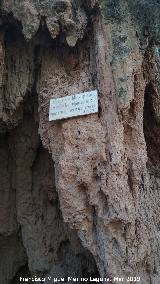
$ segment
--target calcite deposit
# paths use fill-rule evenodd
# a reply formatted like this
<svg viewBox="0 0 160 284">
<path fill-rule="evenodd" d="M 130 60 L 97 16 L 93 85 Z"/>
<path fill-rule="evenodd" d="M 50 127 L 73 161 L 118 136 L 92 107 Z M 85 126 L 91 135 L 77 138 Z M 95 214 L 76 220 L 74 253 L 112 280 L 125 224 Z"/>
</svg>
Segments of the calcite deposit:
<svg viewBox="0 0 160 284">
<path fill-rule="evenodd" d="M 160 284 L 160 125 L 160 2 L 156 0 L 41 0 L 2 0 L 0 4 L 0 284 L 18 284 L 20 277 L 47 277 L 45 283 L 54 283 L 54 277 L 62 277 L 67 284 L 67 277 L 108 277 L 112 284 L 119 278 L 123 278 L 123 284 L 135 283 L 132 277 L 137 277 L 139 284 Z M 58 98 L 92 90 L 97 90 L 99 99 L 99 112 L 94 114 L 49 122 L 49 103 L 51 98 Z"/>
</svg>

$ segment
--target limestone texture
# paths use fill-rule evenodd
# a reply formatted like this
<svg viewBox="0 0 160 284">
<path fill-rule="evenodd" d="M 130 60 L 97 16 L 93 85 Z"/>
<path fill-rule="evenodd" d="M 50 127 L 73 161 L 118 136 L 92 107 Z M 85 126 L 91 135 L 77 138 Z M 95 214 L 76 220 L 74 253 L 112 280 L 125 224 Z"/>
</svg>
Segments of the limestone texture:
<svg viewBox="0 0 160 284">
<path fill-rule="evenodd" d="M 108 277 L 111 284 L 115 283 L 114 277 L 123 278 L 123 284 L 136 283 L 133 278 L 137 276 L 140 284 L 160 284 L 160 278 L 160 21 L 160 0 L 154 0 L 8 0 L 1 0 L 0 5 L 0 284 L 18 284 L 20 277 L 45 277 L 45 284 L 54 283 L 54 277 L 65 278 L 58 283 L 67 283 L 67 277 L 77 277 L 80 284 L 80 277 Z M 84 92 L 97 89 L 99 98 L 99 113 L 49 122 L 49 103 L 51 98 L 57 98 Z M 49 282 L 46 277 L 52 277 Z"/>
</svg>

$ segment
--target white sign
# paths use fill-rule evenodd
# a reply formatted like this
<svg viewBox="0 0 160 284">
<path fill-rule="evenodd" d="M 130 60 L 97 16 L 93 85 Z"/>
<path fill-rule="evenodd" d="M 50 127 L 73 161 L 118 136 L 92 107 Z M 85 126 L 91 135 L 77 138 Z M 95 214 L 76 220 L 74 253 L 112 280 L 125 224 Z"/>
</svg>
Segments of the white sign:
<svg viewBox="0 0 160 284">
<path fill-rule="evenodd" d="M 85 115 L 98 112 L 98 94 L 96 90 L 92 91 L 78 94 L 70 96 L 66 96 L 61 98 L 55 99 L 51 99 L 50 101 L 49 120 L 49 121 L 78 116 Z"/>
</svg>

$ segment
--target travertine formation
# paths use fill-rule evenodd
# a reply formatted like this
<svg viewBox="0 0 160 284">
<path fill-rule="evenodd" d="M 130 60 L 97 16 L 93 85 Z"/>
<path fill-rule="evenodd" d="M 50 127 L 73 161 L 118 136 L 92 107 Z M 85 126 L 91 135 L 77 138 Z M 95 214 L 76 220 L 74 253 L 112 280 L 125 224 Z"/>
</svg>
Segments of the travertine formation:
<svg viewBox="0 0 160 284">
<path fill-rule="evenodd" d="M 0 31 L 0 284 L 17 284 L 19 276 L 74 276 L 78 277 L 85 276 L 110 277 L 110 283 L 114 283 L 114 277 L 124 277 L 123 283 L 127 284 L 127 277 L 141 277 L 140 284 L 159 284 L 160 280 L 160 190 L 160 124 L 160 2 L 155 0 L 120 0 L 116 1 L 106 0 L 97 1 L 87 0 L 26 0 L 2 0 L 1 4 Z M 57 98 L 96 89 L 99 91 L 99 113 L 49 123 L 49 102 L 51 98 Z"/>
</svg>

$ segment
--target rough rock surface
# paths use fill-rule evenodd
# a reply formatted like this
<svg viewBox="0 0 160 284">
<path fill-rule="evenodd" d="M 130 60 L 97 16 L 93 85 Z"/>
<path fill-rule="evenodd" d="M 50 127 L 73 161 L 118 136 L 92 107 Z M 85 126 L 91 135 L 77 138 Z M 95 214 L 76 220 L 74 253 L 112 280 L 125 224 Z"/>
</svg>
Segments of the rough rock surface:
<svg viewBox="0 0 160 284">
<path fill-rule="evenodd" d="M 48 0 L 42 1 L 34 0 L 22 1 L 5 0 L 0 3 L 0 147 L 0 284 L 16 284 L 20 276 L 30 275 L 45 276 L 94 276 L 109 277 L 114 284 L 114 277 L 124 277 L 123 283 L 127 284 L 127 277 L 132 276 L 141 277 L 140 284 L 158 284 L 160 280 L 160 192 L 160 171 L 159 167 L 160 131 L 160 28 L 159 20 L 160 6 L 159 0 L 117 0 L 86 1 L 80 0 Z M 97 88 L 99 96 L 99 113 L 55 122 L 48 122 L 49 98 L 57 98 Z"/>
</svg>

